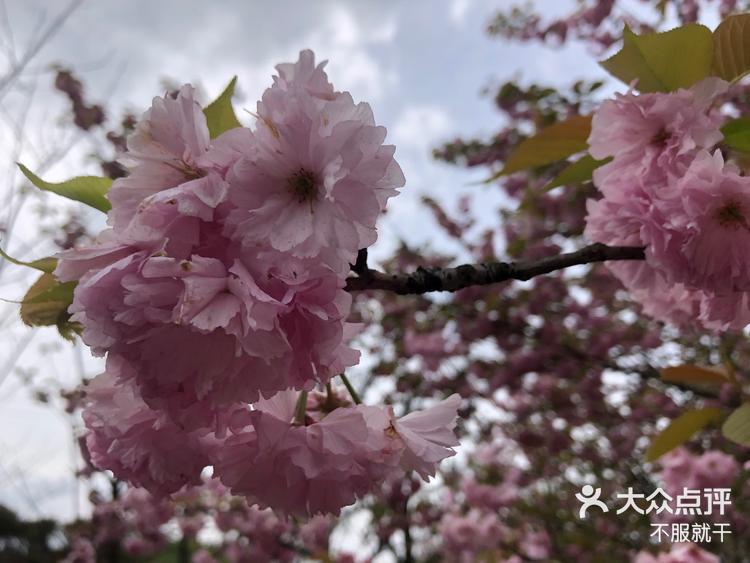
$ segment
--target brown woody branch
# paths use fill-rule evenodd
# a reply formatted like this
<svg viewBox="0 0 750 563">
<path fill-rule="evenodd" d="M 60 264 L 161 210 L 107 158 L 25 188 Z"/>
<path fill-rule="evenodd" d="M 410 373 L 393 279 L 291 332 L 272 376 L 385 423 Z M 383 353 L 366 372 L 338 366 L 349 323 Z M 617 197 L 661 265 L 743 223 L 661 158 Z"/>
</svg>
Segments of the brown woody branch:
<svg viewBox="0 0 750 563">
<path fill-rule="evenodd" d="M 347 278 L 346 290 L 350 292 L 368 290 L 384 290 L 402 294 L 421 294 L 438 291 L 454 292 L 467 287 L 487 285 L 512 280 L 526 280 L 573 266 L 613 260 L 643 260 L 645 256 L 643 247 L 608 246 L 600 243 L 595 243 L 573 252 L 547 257 L 533 261 L 505 262 L 490 262 L 471 264 L 466 264 L 451 268 L 427 268 L 419 267 L 415 272 L 390 274 L 370 269 L 366 266 L 366 254 L 361 253 L 353 270 L 358 276 Z"/>
</svg>

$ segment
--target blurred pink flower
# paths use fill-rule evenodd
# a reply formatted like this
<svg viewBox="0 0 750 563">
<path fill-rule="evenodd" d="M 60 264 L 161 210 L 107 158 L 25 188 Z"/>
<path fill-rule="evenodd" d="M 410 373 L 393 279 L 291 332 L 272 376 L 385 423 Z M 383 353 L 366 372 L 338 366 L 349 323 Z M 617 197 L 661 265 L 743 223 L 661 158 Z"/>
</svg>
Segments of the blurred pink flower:
<svg viewBox="0 0 750 563">
<path fill-rule="evenodd" d="M 519 549 L 527 557 L 532 560 L 546 560 L 549 556 L 551 548 L 551 540 L 547 532 L 541 529 L 537 530 L 526 528 L 519 543 Z"/>
<path fill-rule="evenodd" d="M 508 535 L 507 531 L 502 525 L 497 515 L 491 512 L 483 512 L 477 509 L 471 509 L 466 515 L 449 512 L 443 515 L 439 525 L 439 532 L 443 542 L 443 546 L 446 551 L 453 554 L 470 555 L 479 554 L 485 551 L 493 549 L 504 542 L 504 536 Z"/>
<path fill-rule="evenodd" d="M 209 551 L 205 549 L 200 549 L 192 555 L 192 563 L 218 563 L 217 559 L 213 557 Z"/>
<path fill-rule="evenodd" d="M 674 496 L 682 493 L 684 488 L 697 489 L 732 488 L 740 472 L 740 464 L 734 457 L 717 450 L 709 450 L 699 455 L 693 454 L 683 447 L 678 447 L 660 458 L 661 470 L 661 478 L 667 491 Z"/>
<path fill-rule="evenodd" d="M 632 563 L 719 563 L 719 557 L 702 549 L 696 545 L 691 543 L 679 543 L 671 546 L 669 551 L 655 556 L 648 552 L 643 551 L 638 553 L 632 560 Z"/>
<path fill-rule="evenodd" d="M 493 510 L 498 510 L 503 507 L 508 506 L 517 500 L 520 492 L 520 486 L 519 482 L 521 475 L 521 471 L 516 468 L 506 470 L 503 474 L 502 479 L 499 483 L 488 484 L 479 482 L 472 478 L 467 479 L 463 485 L 463 491 L 466 497 L 467 503 L 472 506 L 483 507 Z"/>
<path fill-rule="evenodd" d="M 301 526 L 299 531 L 300 537 L 304 545 L 314 554 L 327 554 L 329 550 L 329 537 L 337 522 L 335 518 L 328 516 L 320 515 L 316 515 L 303 524 Z"/>
<path fill-rule="evenodd" d="M 76 537 L 73 542 L 71 549 L 67 556 L 61 560 L 61 563 L 96 563 L 96 550 L 92 543 L 87 539 L 83 537 Z"/>
</svg>

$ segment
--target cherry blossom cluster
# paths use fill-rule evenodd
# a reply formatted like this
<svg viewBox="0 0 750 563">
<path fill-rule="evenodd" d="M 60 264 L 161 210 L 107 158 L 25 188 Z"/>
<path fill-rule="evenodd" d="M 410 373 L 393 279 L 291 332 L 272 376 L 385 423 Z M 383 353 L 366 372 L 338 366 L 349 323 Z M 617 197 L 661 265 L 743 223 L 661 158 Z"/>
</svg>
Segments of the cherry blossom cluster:
<svg viewBox="0 0 750 563">
<path fill-rule="evenodd" d="M 108 196 L 112 205 L 107 228 L 91 246 L 63 252 L 55 273 L 61 281 L 78 281 L 70 313 L 83 328 L 83 339 L 97 355 L 106 355 L 106 371 L 90 383 L 84 419 L 89 430 L 87 444 L 93 464 L 156 494 L 171 494 L 186 485 L 199 485 L 202 470 L 208 466 L 236 494 L 291 514 L 334 512 L 367 493 L 389 473 L 415 469 L 426 478 L 457 443 L 454 432 L 458 396 L 432 408 L 397 419 L 389 408 L 345 405 L 333 395 L 324 417 L 312 417 L 304 409 L 316 400 L 307 392 L 330 385 L 330 379 L 358 362 L 358 353 L 347 345 L 357 328 L 347 321 L 352 301 L 344 280 L 359 251 L 376 241 L 376 220 L 405 181 L 391 145 L 383 145 L 386 129 L 375 124 L 369 104 L 355 103 L 349 93 L 335 91 L 311 51 L 303 51 L 297 63 L 277 65 L 278 74 L 258 103 L 255 128 L 235 127 L 212 139 L 206 117 L 190 85 L 155 101 L 130 136 L 122 162 L 130 173 L 114 182 Z"/>
<path fill-rule="evenodd" d="M 277 516 L 273 511 L 251 506 L 240 497 L 235 497 L 216 479 L 210 479 L 201 485 L 176 494 L 170 499 L 153 497 L 144 489 L 128 488 L 115 499 L 106 501 L 95 494 L 92 518 L 89 526 L 74 525 L 68 531 L 71 550 L 62 563 L 96 563 L 98 554 L 104 556 L 111 554 L 115 545 L 129 558 L 145 559 L 157 557 L 175 540 L 175 531 L 179 530 L 182 543 L 190 546 L 192 552 L 191 561 L 203 563 L 261 561 L 291 562 L 297 560 L 300 554 L 307 554 L 312 557 L 345 563 L 354 562 L 353 556 L 346 553 L 331 553 L 329 536 L 336 523 L 336 517 L 318 515 L 304 522 L 298 522 Z"/>
<path fill-rule="evenodd" d="M 684 488 L 701 490 L 717 488 L 733 488 L 741 472 L 740 463 L 732 456 L 718 450 L 708 450 L 699 455 L 693 454 L 683 447 L 679 447 L 660 458 L 661 472 L 661 479 L 667 492 L 674 496 L 682 492 Z"/>
<path fill-rule="evenodd" d="M 589 151 L 594 158 L 612 160 L 594 172 L 594 182 L 603 198 L 589 201 L 585 235 L 591 240 L 616 245 L 645 246 L 646 261 L 610 264 L 610 268 L 649 315 L 680 324 L 698 319 L 707 328 L 717 329 L 740 328 L 750 323 L 750 273 L 746 253 L 750 238 L 750 180 L 714 146 L 723 138 L 720 128 L 723 118 L 716 108 L 718 98 L 726 92 L 728 85 L 719 79 L 707 78 L 689 89 L 671 93 L 625 94 L 604 102 L 593 117 Z"/>
<path fill-rule="evenodd" d="M 719 557 L 702 549 L 695 544 L 691 543 L 680 543 L 669 546 L 669 550 L 655 555 L 645 550 L 636 554 L 632 560 L 633 563 L 719 563 Z"/>
<path fill-rule="evenodd" d="M 624 25 L 637 32 L 653 30 L 653 20 L 671 9 L 682 24 L 699 21 L 707 11 L 717 11 L 722 19 L 733 12 L 747 8 L 737 0 L 707 0 L 702 3 L 696 0 L 639 0 L 636 11 L 630 5 L 612 0 L 582 0 L 572 6 L 572 10 L 547 19 L 548 14 L 531 3 L 522 7 L 516 6 L 501 11 L 494 16 L 489 26 L 490 34 L 524 42 L 536 40 L 557 45 L 573 40 L 586 44 L 597 51 L 604 51 L 620 38 Z"/>
</svg>

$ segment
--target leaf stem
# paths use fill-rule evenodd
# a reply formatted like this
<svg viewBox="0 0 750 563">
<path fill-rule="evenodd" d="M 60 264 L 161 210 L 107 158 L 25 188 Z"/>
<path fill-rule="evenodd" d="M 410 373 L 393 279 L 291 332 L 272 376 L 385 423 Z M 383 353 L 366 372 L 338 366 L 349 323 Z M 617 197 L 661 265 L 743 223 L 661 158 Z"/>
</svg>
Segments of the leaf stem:
<svg viewBox="0 0 750 563">
<path fill-rule="evenodd" d="M 341 373 L 340 376 L 352 399 L 354 403 L 358 405 L 362 403 L 361 399 L 344 373 Z"/>
<path fill-rule="evenodd" d="M 308 392 L 304 390 L 300 392 L 295 408 L 294 421 L 294 425 L 304 426 L 305 422 Z"/>
</svg>

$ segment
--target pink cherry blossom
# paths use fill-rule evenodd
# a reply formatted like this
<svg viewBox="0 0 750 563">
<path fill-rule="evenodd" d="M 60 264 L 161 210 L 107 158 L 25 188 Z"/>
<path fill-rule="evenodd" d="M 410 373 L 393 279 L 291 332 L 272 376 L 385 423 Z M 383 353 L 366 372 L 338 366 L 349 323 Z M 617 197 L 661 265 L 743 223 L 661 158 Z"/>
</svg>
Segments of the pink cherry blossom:
<svg viewBox="0 0 750 563">
<path fill-rule="evenodd" d="M 589 152 L 595 159 L 614 158 L 611 162 L 597 169 L 594 176 L 595 183 L 605 196 L 616 194 L 622 184 L 617 179 L 641 179 L 651 194 L 658 193 L 670 179 L 681 176 L 698 150 L 712 147 L 723 137 L 720 131 L 721 115 L 710 110 L 715 98 L 727 90 L 727 82 L 709 77 L 687 90 L 682 89 L 672 93 L 616 94 L 615 99 L 603 102 L 593 116 L 591 133 L 589 139 Z"/>
<path fill-rule="evenodd" d="M 403 343 L 405 353 L 409 355 L 417 355 L 421 356 L 427 368 L 432 370 L 436 369 L 442 359 L 452 354 L 456 355 L 461 352 L 446 339 L 440 331 L 425 333 L 416 332 L 411 328 L 407 328 L 404 337 Z"/>
<path fill-rule="evenodd" d="M 192 563 L 218 563 L 217 559 L 215 559 L 207 549 L 201 549 L 192 555 Z"/>
<path fill-rule="evenodd" d="M 746 251 L 750 242 L 750 179 L 739 175 L 730 167 L 725 166 L 720 150 L 711 155 L 706 152 L 699 153 L 681 178 L 674 184 L 674 198 L 661 204 L 667 216 L 668 229 L 655 229 L 645 237 L 650 249 L 649 261 L 668 275 L 670 280 L 683 283 L 688 286 L 720 294 L 750 289 L 750 270 L 746 258 Z"/>
<path fill-rule="evenodd" d="M 208 150 L 210 142 L 208 129 L 205 117 L 200 106 L 194 98 L 194 88 L 186 85 L 180 89 L 175 98 L 168 96 L 154 98 L 151 108 L 145 112 L 132 135 L 127 139 L 128 151 L 122 159 L 131 172 L 127 177 L 117 180 L 107 194 L 114 207 L 109 217 L 112 224 L 117 229 L 124 229 L 136 214 L 139 206 L 144 200 L 160 191 L 177 186 L 192 178 L 202 176 L 196 167 L 197 159 Z"/>
<path fill-rule="evenodd" d="M 329 539 L 332 530 L 336 523 L 336 519 L 330 516 L 316 515 L 300 526 L 300 537 L 305 545 L 311 550 L 313 554 L 327 554 L 329 550 Z"/>
<path fill-rule="evenodd" d="M 435 405 L 424 410 L 412 412 L 398 419 L 393 420 L 393 427 L 398 435 L 403 440 L 405 448 L 400 464 L 407 470 L 412 469 L 425 479 L 434 474 L 438 463 L 447 457 L 454 455 L 452 448 L 458 445 L 458 440 L 455 435 L 454 430 L 456 423 L 456 413 L 461 401 L 459 394 L 454 394 Z"/>
<path fill-rule="evenodd" d="M 225 236 L 225 220 L 233 205 L 227 201 L 225 176 L 242 161 L 253 163 L 259 158 L 254 134 L 246 128 L 236 128 L 211 141 L 204 115 L 188 85 L 173 97 L 156 98 L 129 140 L 125 161 L 132 173 L 110 189 L 112 228 L 101 234 L 95 245 L 63 253 L 56 274 L 63 281 L 79 281 L 71 314 L 84 327 L 84 339 L 96 354 L 122 357 L 130 367 L 120 372 L 132 376 L 147 403 L 194 427 L 216 422 L 217 409 L 242 401 L 251 402 L 287 388 L 309 389 L 358 362 L 358 354 L 344 343 L 357 331 L 346 322 L 352 299 L 342 288 L 349 265 L 339 260 L 341 249 L 334 240 L 319 252 L 300 257 L 278 251 L 267 237 L 244 248 Z M 391 153 L 382 170 L 399 169 L 391 159 L 392 149 L 373 142 L 367 135 L 350 137 L 338 148 L 348 164 L 360 202 L 368 193 L 378 202 L 371 227 L 393 189 L 384 187 L 382 174 L 370 183 L 384 150 Z M 325 88 L 332 90 L 320 66 L 314 68 L 312 54 L 306 52 L 298 64 L 281 66 L 274 91 L 281 94 L 275 109 L 293 115 L 294 100 L 332 101 Z M 338 223 L 337 230 L 358 230 L 354 217 L 340 215 L 324 224 Z M 312 105 L 308 118 L 328 122 L 332 107 Z M 370 120 L 355 128 L 381 132 Z M 337 93 L 334 99 L 352 102 L 348 94 Z M 276 115 L 280 128 L 285 120 Z"/>
<path fill-rule="evenodd" d="M 274 301 L 257 291 L 255 303 L 247 294 L 248 284 L 241 267 L 233 268 L 239 275 L 230 274 L 220 261 L 196 256 L 187 261 L 139 252 L 128 256 L 103 269 L 86 274 L 80 281 L 70 310 L 74 318 L 84 326 L 83 338 L 96 353 L 110 352 L 108 363 L 114 361 L 112 354 L 124 357 L 134 369 L 119 377 L 133 377 L 145 399 L 154 407 L 186 405 L 210 395 L 212 403 L 217 405 L 257 399 L 259 392 L 273 393 L 281 378 L 281 386 L 286 387 L 279 358 L 290 349 L 288 343 L 275 325 L 275 317 L 267 312 Z M 242 320 L 255 314 L 253 326 Z"/>
<path fill-rule="evenodd" d="M 89 271 L 103 268 L 131 254 L 133 250 L 129 245 L 119 241 L 113 229 L 106 229 L 99 234 L 95 243 L 90 246 L 76 248 L 60 253 L 58 263 L 54 272 L 55 277 L 62 282 L 77 281 L 83 277 Z"/>
<path fill-rule="evenodd" d="M 473 506 L 486 508 L 495 511 L 510 505 L 517 500 L 520 491 L 519 482 L 522 472 L 518 469 L 505 470 L 501 483 L 497 484 L 486 484 L 479 482 L 473 478 L 467 479 L 463 485 L 462 489 L 466 497 L 467 503 Z"/>
<path fill-rule="evenodd" d="M 743 328 L 750 320 L 750 309 L 745 293 L 750 285 L 750 273 L 744 259 L 744 250 L 750 241 L 750 230 L 745 224 L 750 202 L 747 197 L 747 180 L 738 174 L 734 166 L 724 162 L 718 150 L 712 156 L 708 151 L 720 138 L 720 117 L 710 109 L 715 98 L 726 90 L 726 83 L 708 78 L 690 89 L 668 94 L 625 95 L 603 104 L 592 121 L 591 154 L 597 158 L 613 157 L 612 162 L 596 170 L 594 181 L 604 198 L 588 202 L 585 235 L 589 240 L 608 244 L 645 247 L 646 260 L 612 263 L 607 266 L 622 282 L 635 300 L 641 302 L 646 314 L 680 325 L 698 319 L 709 329 Z"/>
<path fill-rule="evenodd" d="M 519 548 L 527 558 L 534 560 L 544 560 L 548 558 L 551 550 L 551 541 L 549 535 L 542 529 L 536 530 L 526 527 L 523 531 L 523 535 L 519 543 Z"/>
<path fill-rule="evenodd" d="M 710 450 L 701 454 L 695 463 L 694 470 L 701 487 L 705 489 L 710 488 L 730 487 L 738 477 L 740 472 L 740 467 L 737 459 L 733 456 L 717 450 Z"/>
<path fill-rule="evenodd" d="M 71 551 L 60 563 L 96 563 L 96 549 L 88 539 L 81 537 L 76 537 L 73 543 Z"/>
<path fill-rule="evenodd" d="M 139 246 L 164 244 L 171 253 L 189 252 L 188 248 L 206 244 L 206 231 L 219 233 L 223 228 L 223 221 L 228 210 L 228 185 L 225 179 L 229 169 L 243 156 L 252 152 L 254 144 L 252 132 L 248 129 L 241 127 L 227 131 L 212 141 L 210 146 L 196 158 L 192 159 L 188 170 L 171 185 L 155 186 L 151 193 L 131 189 L 133 184 L 139 187 L 146 183 L 152 172 L 147 168 L 154 165 L 150 161 L 142 162 L 132 170 L 130 175 L 115 182 L 107 195 L 114 201 L 119 197 L 128 198 L 128 205 L 114 205 L 109 218 L 121 241 Z M 171 169 L 178 164 L 159 164 Z M 132 204 L 136 207 L 132 210 L 127 206 Z"/>
<path fill-rule="evenodd" d="M 131 529 L 133 534 L 146 540 L 150 545 L 147 549 L 148 554 L 153 554 L 162 547 L 164 542 L 159 539 L 158 530 L 173 518 L 175 514 L 174 507 L 164 500 L 156 498 L 143 488 L 129 487 L 121 497 L 115 500 L 115 507 L 110 504 L 100 504 L 95 506 L 94 511 L 113 509 L 122 522 Z"/>
<path fill-rule="evenodd" d="M 70 312 L 84 327 L 83 338 L 95 353 L 109 352 L 124 357 L 134 369 L 126 371 L 133 376 L 144 398 L 152 407 L 165 409 L 192 424 L 204 424 L 214 416 L 210 410 L 197 417 L 193 407 L 188 417 L 184 411 L 195 401 L 207 400 L 214 408 L 242 401 L 251 402 L 289 387 L 310 389 L 315 382 L 324 383 L 331 377 L 357 362 L 358 355 L 343 343 L 353 332 L 344 322 L 351 303 L 351 297 L 340 289 L 341 283 L 335 274 L 322 272 L 307 280 L 300 278 L 293 286 L 278 278 L 271 282 L 264 280 L 276 298 L 265 292 L 239 259 L 227 268 L 222 260 L 195 255 L 182 259 L 139 251 L 128 255 L 101 269 L 88 272 L 81 278 Z M 119 247 L 113 256 L 120 257 Z"/>
<path fill-rule="evenodd" d="M 664 455 L 660 460 L 662 468 L 661 477 L 666 491 L 674 495 L 681 494 L 684 488 L 699 489 L 732 488 L 740 472 L 739 462 L 732 456 L 717 450 L 710 450 L 698 455 L 692 454 L 685 447 L 680 447 Z"/>
<path fill-rule="evenodd" d="M 670 546 L 670 551 L 655 556 L 650 553 L 643 551 L 638 553 L 633 559 L 633 563 L 719 563 L 720 559 L 715 555 L 702 549 L 696 545 L 691 543 L 680 543 Z"/>
<path fill-rule="evenodd" d="M 252 427 L 243 433 L 230 437 L 219 451 L 214 465 L 222 481 L 236 494 L 241 494 L 263 506 L 271 506 L 276 510 L 292 514 L 338 513 L 342 507 L 353 503 L 357 497 L 366 494 L 373 485 L 366 448 L 368 433 L 364 419 L 357 411 L 350 409 L 338 409 L 319 422 L 308 426 L 296 426 L 292 424 L 292 409 L 274 408 L 271 413 L 261 408 L 252 412 Z"/>
<path fill-rule="evenodd" d="M 444 548 L 447 552 L 463 556 L 462 560 L 472 560 L 469 556 L 493 549 L 499 544 L 503 542 L 503 536 L 508 536 L 508 531 L 501 524 L 497 515 L 493 513 L 484 513 L 476 509 L 472 509 L 467 514 L 447 513 L 441 518 L 439 531 L 443 541 Z"/>
<path fill-rule="evenodd" d="M 299 390 L 311 391 L 358 362 L 359 354 L 346 344 L 357 334 L 358 326 L 347 322 L 353 300 L 343 286 L 358 250 L 376 241 L 376 220 L 404 180 L 391 146 L 383 145 L 386 129 L 376 125 L 368 104 L 355 104 L 348 93 L 335 91 L 311 52 L 303 50 L 297 63 L 280 65 L 274 83 L 259 103 L 256 131 L 238 126 L 211 140 L 205 116 L 189 85 L 175 95 L 156 98 L 137 126 L 122 160 L 131 173 L 111 186 L 109 226 L 92 245 L 62 253 L 56 273 L 60 280 L 77 282 L 70 314 L 83 328 L 83 339 L 96 355 L 106 355 L 106 371 L 89 390 L 86 414 L 92 462 L 156 493 L 169 494 L 196 480 L 209 457 L 221 482 L 253 501 L 290 514 L 336 513 L 388 477 L 414 470 L 427 479 L 458 443 L 453 432 L 459 399 L 456 395 L 424 411 L 396 418 L 390 409 L 358 405 L 326 396 L 325 403 L 309 401 L 310 415 L 297 425 L 290 410 Z M 191 536 L 199 522 L 182 521 L 183 532 Z"/>
<path fill-rule="evenodd" d="M 370 107 L 365 103 L 355 104 L 349 94 L 333 91 L 321 65 L 315 67 L 313 53 L 303 50 L 297 64 L 277 66 L 279 75 L 272 87 L 267 90 L 258 106 L 258 128 L 253 156 L 240 159 L 229 174 L 230 199 L 235 208 L 229 215 L 230 233 L 249 247 L 268 244 L 275 249 L 302 257 L 320 256 L 332 252 L 338 258 L 329 263 L 336 270 L 345 272 L 349 263 L 353 263 L 358 249 L 371 245 L 376 239 L 375 224 L 387 201 L 405 183 L 401 170 L 393 158 L 394 147 L 383 145 L 386 129 L 375 125 Z"/>
<path fill-rule="evenodd" d="M 664 217 L 652 203 L 652 199 L 639 182 L 634 182 L 610 197 L 605 197 L 599 200 L 588 200 L 586 224 L 584 235 L 592 241 L 621 246 L 646 246 L 646 233 L 659 228 L 666 222 Z M 609 264 L 610 268 L 621 281 L 630 289 L 651 289 L 654 285 L 658 285 L 665 276 L 648 261 L 625 261 Z"/>
<path fill-rule="evenodd" d="M 223 483 L 235 493 L 245 495 L 254 502 L 292 514 L 336 513 L 368 492 L 388 475 L 414 469 L 424 478 L 434 474 L 437 463 L 455 452 L 451 448 L 459 443 L 453 433 L 459 397 L 455 395 L 428 409 L 412 413 L 400 419 L 395 419 L 389 410 L 372 406 L 337 408 L 319 421 L 312 421 L 307 425 L 294 424 L 295 393 L 287 391 L 257 403 L 250 415 L 252 425 L 234 434 L 216 453 L 215 467 Z"/>
<path fill-rule="evenodd" d="M 677 326 L 687 326 L 698 318 L 703 318 L 703 312 L 708 305 L 709 298 L 704 292 L 686 289 L 681 283 L 670 284 L 655 276 L 653 283 L 648 286 L 626 286 L 629 290 L 631 296 L 634 300 L 642 305 L 643 313 L 657 319 L 672 323 Z M 620 268 L 611 268 L 621 280 L 625 281 L 626 277 L 619 275 Z"/>
<path fill-rule="evenodd" d="M 186 432 L 160 413 L 149 408 L 140 398 L 133 388 L 116 381 L 116 374 L 105 372 L 90 382 L 87 389 L 87 404 L 83 416 L 89 432 L 86 443 L 93 464 L 102 469 L 110 469 L 118 476 L 157 495 L 173 493 L 187 484 L 199 485 L 201 471 L 209 462 L 206 451 L 212 446 L 211 436 L 198 432 Z"/>
<path fill-rule="evenodd" d="M 720 331 L 731 329 L 742 329 L 750 323 L 750 292 L 731 292 L 722 295 L 712 294 L 704 294 L 700 303 L 700 312 L 698 318 L 705 328 Z"/>
</svg>

